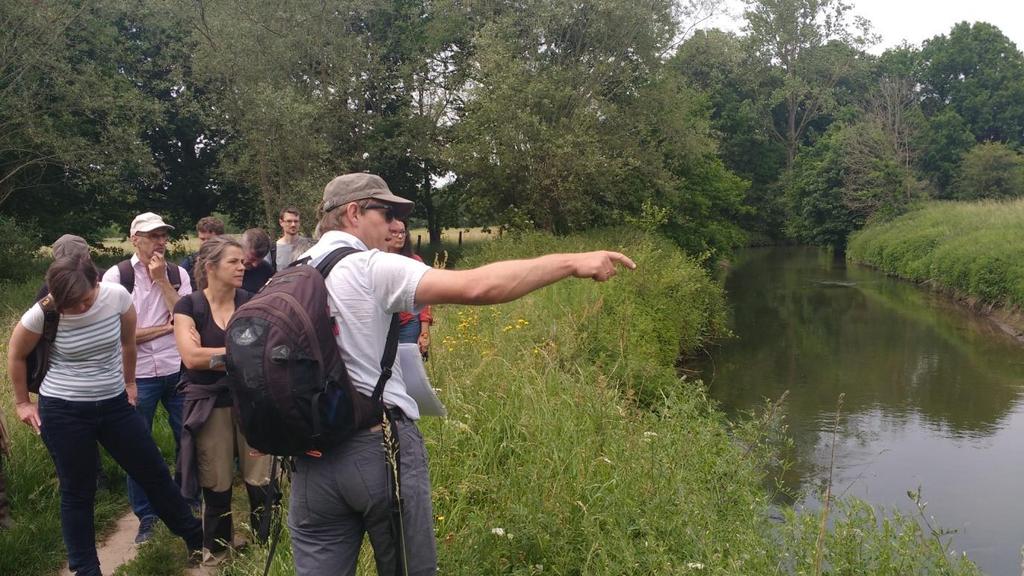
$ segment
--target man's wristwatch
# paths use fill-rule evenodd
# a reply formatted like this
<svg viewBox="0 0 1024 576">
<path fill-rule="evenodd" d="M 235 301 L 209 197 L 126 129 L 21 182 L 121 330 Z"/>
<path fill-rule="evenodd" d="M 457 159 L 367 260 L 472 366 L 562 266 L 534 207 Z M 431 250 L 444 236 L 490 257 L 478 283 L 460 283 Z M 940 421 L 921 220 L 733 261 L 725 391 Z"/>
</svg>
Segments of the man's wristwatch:
<svg viewBox="0 0 1024 576">
<path fill-rule="evenodd" d="M 226 358 L 226 354 L 211 354 L 209 365 L 210 369 L 215 369 L 220 368 L 225 366 Z"/>
</svg>

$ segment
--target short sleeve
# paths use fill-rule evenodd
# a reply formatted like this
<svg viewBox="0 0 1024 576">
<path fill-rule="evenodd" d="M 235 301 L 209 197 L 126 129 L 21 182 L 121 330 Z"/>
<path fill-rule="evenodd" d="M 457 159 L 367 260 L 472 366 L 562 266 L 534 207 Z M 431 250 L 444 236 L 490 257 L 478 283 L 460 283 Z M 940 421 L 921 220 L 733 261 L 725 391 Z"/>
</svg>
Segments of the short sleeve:
<svg viewBox="0 0 1024 576">
<path fill-rule="evenodd" d="M 120 284 L 120 273 L 117 266 L 115 265 L 107 269 L 104 273 L 102 277 L 102 281 L 116 284 Z"/>
<path fill-rule="evenodd" d="M 369 254 L 370 287 L 376 298 L 382 305 L 386 312 L 393 313 L 404 311 L 415 311 L 415 295 L 418 284 L 424 274 L 432 268 L 422 263 L 402 255 L 375 251 Z"/>
<path fill-rule="evenodd" d="M 34 333 L 38 334 L 42 334 L 44 325 L 44 315 L 42 309 L 38 303 L 36 303 L 27 311 L 21 317 L 20 322 L 25 328 Z"/>
<path fill-rule="evenodd" d="M 109 285 L 115 306 L 115 308 L 121 316 L 126 313 L 133 303 L 131 295 L 123 286 L 118 283 L 112 283 L 104 281 L 105 284 Z"/>
<path fill-rule="evenodd" d="M 189 317 L 193 317 L 194 308 L 193 303 L 193 299 L 191 295 L 189 295 L 179 299 L 175 305 L 173 311 L 174 314 L 181 314 Z"/>
<path fill-rule="evenodd" d="M 181 282 L 178 291 L 179 296 L 184 297 L 192 293 L 191 278 L 188 271 L 187 271 L 179 265 L 179 270 Z"/>
</svg>

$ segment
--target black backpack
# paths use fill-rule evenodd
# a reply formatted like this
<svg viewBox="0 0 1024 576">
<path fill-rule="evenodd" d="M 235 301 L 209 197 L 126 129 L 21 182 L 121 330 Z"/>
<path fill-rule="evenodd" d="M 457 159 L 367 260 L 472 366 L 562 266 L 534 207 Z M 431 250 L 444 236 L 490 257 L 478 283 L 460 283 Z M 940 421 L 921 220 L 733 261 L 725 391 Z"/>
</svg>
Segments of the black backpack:
<svg viewBox="0 0 1024 576">
<path fill-rule="evenodd" d="M 291 456 L 324 450 L 340 443 L 358 431 L 379 423 L 384 409 L 382 395 L 397 353 L 398 341 L 398 314 L 393 315 L 381 364 L 382 372 L 371 398 L 358 392 L 351 383 L 335 339 L 338 327 L 330 315 L 325 279 L 339 260 L 359 250 L 345 247 L 334 250 L 316 267 L 305 265 L 309 258 L 294 263 L 274 276 L 251 300 L 238 308 L 230 320 L 226 334 L 226 367 L 243 434 L 251 447 L 265 454 Z"/>
<path fill-rule="evenodd" d="M 28 391 L 37 394 L 48 370 L 53 343 L 55 340 L 59 323 L 60 314 L 57 309 L 52 296 L 48 293 L 38 302 L 43 311 L 44 317 L 43 332 L 38 342 L 26 358 L 26 377 Z"/>
</svg>

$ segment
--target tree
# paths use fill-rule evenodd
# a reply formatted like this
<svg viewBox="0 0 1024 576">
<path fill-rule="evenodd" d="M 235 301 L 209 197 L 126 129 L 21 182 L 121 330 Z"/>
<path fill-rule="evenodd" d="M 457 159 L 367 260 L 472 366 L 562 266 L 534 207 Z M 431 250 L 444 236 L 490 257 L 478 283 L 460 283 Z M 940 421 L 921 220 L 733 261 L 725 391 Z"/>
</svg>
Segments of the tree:
<svg viewBox="0 0 1024 576">
<path fill-rule="evenodd" d="M 763 63 L 764 67 L 778 73 L 778 80 L 766 84 L 770 90 L 763 98 L 763 111 L 771 135 L 785 146 L 787 167 L 791 167 L 808 128 L 822 115 L 834 110 L 837 105 L 837 88 L 844 77 L 850 76 L 864 60 L 862 50 L 873 41 L 867 21 L 859 17 L 848 19 L 849 5 L 840 0 L 745 0 L 746 29 L 751 48 Z"/>
<path fill-rule="evenodd" d="M 921 78 L 923 103 L 927 115 L 933 116 L 950 107 L 965 121 L 978 142 L 994 141 L 1024 144 L 1024 55 L 996 26 L 982 22 L 973 23 L 962 22 L 955 25 L 948 36 L 940 35 L 924 42 L 921 51 Z"/>
<path fill-rule="evenodd" d="M 759 60 L 751 57 L 745 39 L 728 32 L 713 29 L 698 31 L 682 44 L 669 62 L 669 67 L 684 78 L 686 83 L 706 93 L 711 107 L 712 128 L 718 138 L 718 156 L 730 171 L 750 182 L 743 202 L 749 209 L 738 217 L 739 223 L 747 230 L 769 239 L 780 237 L 784 222 L 784 207 L 779 198 L 777 181 L 786 165 L 786 153 L 782 142 L 771 137 L 761 113 L 757 83 L 764 81 L 765 72 Z"/>
<path fill-rule="evenodd" d="M 88 3 L 82 6 L 59 3 L 4 0 L 0 5 L 0 108 L 0 208 L 4 213 L 36 221 L 45 240 L 69 231 L 93 238 L 99 228 L 112 221 L 126 222 L 133 210 L 137 192 L 151 187 L 158 177 L 148 148 L 139 136 L 157 108 L 123 74 L 124 41 L 113 22 L 119 11 L 102 3 Z"/>
<path fill-rule="evenodd" d="M 976 142 L 967 124 L 952 107 L 947 107 L 927 120 L 922 130 L 913 137 L 913 144 L 920 152 L 917 166 L 920 174 L 934 186 L 934 196 L 938 198 L 949 198 L 953 181 L 962 157 Z"/>
<path fill-rule="evenodd" d="M 977 144 L 965 154 L 962 161 L 953 186 L 953 194 L 956 199 L 972 200 L 986 198 L 1015 198 L 1024 195 L 1024 157 L 1017 151 L 1005 144 L 993 142 Z"/>
</svg>

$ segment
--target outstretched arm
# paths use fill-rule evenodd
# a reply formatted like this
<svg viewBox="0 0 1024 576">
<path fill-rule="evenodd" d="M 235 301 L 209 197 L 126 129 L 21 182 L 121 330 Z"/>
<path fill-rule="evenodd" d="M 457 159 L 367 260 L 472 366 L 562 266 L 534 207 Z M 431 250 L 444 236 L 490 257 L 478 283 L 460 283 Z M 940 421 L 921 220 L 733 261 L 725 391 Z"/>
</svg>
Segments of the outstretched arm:
<svg viewBox="0 0 1024 576">
<path fill-rule="evenodd" d="M 494 304 L 512 301 L 538 289 L 569 277 L 590 278 L 599 282 L 608 280 L 617 273 L 616 265 L 632 269 L 637 266 L 631 259 L 618 252 L 598 251 L 594 252 L 567 254 L 551 254 L 532 259 L 501 261 L 470 270 L 456 271 L 432 269 L 426 272 L 418 284 L 415 299 L 418 306 L 447 303 L 466 304 Z"/>
</svg>

